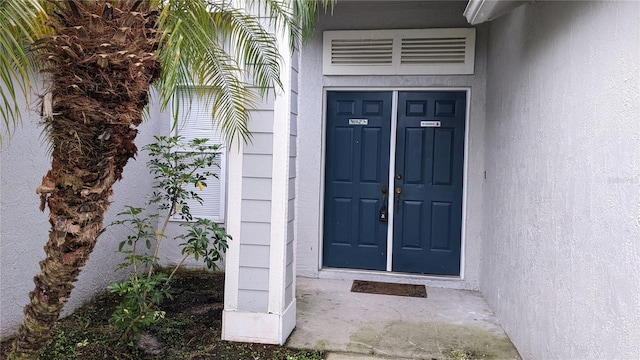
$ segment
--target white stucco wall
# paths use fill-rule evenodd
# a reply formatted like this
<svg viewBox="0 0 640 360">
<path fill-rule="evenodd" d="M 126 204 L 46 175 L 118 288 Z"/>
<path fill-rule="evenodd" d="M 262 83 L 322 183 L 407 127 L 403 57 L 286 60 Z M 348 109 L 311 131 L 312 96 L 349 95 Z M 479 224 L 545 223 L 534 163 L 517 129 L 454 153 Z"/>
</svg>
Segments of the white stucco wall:
<svg viewBox="0 0 640 360">
<path fill-rule="evenodd" d="M 49 225 L 47 208 L 44 213 L 39 211 L 40 200 L 35 190 L 50 167 L 50 161 L 41 137 L 41 128 L 37 125 L 39 120 L 36 113 L 25 110 L 22 126 L 18 128 L 10 141 L 3 141 L 0 152 L 0 337 L 6 337 L 14 333 L 22 319 L 22 308 L 28 301 L 28 294 L 34 287 L 33 278 L 39 271 L 38 262 L 45 257 L 43 248 L 48 238 Z M 115 273 L 115 265 L 122 261 L 122 255 L 116 252 L 118 244 L 127 235 L 113 226 L 101 235 L 90 259 L 81 273 L 66 307 L 63 315 L 68 314 L 96 294 L 105 290 L 107 285 L 125 276 L 123 271 Z M 147 158 L 140 152 L 137 160 L 130 160 L 123 174 L 123 180 L 114 185 L 114 194 L 105 221 L 105 225 L 114 220 L 114 214 L 121 211 L 126 204 L 143 203 L 145 194 L 149 193 L 152 178 L 148 174 L 145 165 Z M 140 132 L 136 141 L 139 148 L 151 141 L 155 126 L 155 121 L 148 121 L 139 128 Z M 150 119 L 154 119 L 157 114 L 153 111 Z"/>
<path fill-rule="evenodd" d="M 488 171 L 483 211 L 485 215 L 481 290 L 524 359 L 640 359 L 640 2 L 557 2 L 530 3 L 491 23 L 488 56 L 485 162 Z"/>
<path fill-rule="evenodd" d="M 486 27 L 477 27 L 476 44 L 475 75 L 466 76 L 322 76 L 322 30 L 402 29 L 425 28 L 470 27 L 462 15 L 467 2 L 365 1 L 338 2 L 332 14 L 321 16 L 314 36 L 301 51 L 301 87 L 299 101 L 300 112 L 298 128 L 298 154 L 297 251 L 297 275 L 311 277 L 319 277 L 319 254 L 321 250 L 323 169 L 324 137 L 325 128 L 323 114 L 323 89 L 327 87 L 336 88 L 385 88 L 391 90 L 404 89 L 467 87 L 471 89 L 470 105 L 469 138 L 467 154 L 469 166 L 465 175 L 467 179 L 465 243 L 463 250 L 465 254 L 464 281 L 431 281 L 430 285 L 478 289 L 481 248 L 483 165 L 484 158 L 483 153 L 486 52 Z"/>
</svg>

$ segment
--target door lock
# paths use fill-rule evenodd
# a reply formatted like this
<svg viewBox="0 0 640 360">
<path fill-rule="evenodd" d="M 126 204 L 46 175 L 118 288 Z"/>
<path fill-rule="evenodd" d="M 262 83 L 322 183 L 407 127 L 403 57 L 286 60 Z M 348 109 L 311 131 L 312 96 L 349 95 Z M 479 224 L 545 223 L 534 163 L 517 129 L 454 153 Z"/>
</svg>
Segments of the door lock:
<svg viewBox="0 0 640 360">
<path fill-rule="evenodd" d="M 387 185 L 383 185 L 381 189 L 382 195 L 382 204 L 381 208 L 379 212 L 379 221 L 385 223 L 388 221 L 387 195 L 388 191 Z"/>
<path fill-rule="evenodd" d="M 400 196 L 402 192 L 402 188 L 400 186 L 396 186 L 395 189 L 395 195 L 396 193 L 395 200 L 395 207 L 396 211 L 399 211 L 400 200 Z"/>
</svg>

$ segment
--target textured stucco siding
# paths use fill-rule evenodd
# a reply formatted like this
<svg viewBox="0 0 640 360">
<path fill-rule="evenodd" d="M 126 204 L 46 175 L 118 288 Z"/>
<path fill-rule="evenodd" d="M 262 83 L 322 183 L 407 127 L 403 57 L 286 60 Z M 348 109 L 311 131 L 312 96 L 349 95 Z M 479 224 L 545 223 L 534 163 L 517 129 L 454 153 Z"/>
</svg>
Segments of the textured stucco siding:
<svg viewBox="0 0 640 360">
<path fill-rule="evenodd" d="M 48 221 L 49 211 L 39 212 L 40 199 L 35 190 L 50 167 L 50 158 L 41 135 L 42 129 L 38 124 L 40 118 L 24 106 L 22 125 L 18 127 L 10 141 L 4 139 L 0 155 L 0 338 L 14 334 L 22 318 L 22 309 L 29 299 L 27 294 L 34 288 L 33 277 L 40 271 L 38 263 L 45 255 L 43 248 L 48 238 L 49 225 Z M 122 255 L 116 252 L 118 243 L 126 238 L 127 234 L 123 228 L 109 227 L 99 238 L 97 244 L 88 262 L 82 271 L 66 306 L 63 316 L 68 314 L 98 293 L 103 292 L 108 284 L 120 280 L 127 275 L 125 271 L 115 272 L 116 265 L 122 261 Z M 144 197 L 151 188 L 152 177 L 148 176 L 145 164 L 148 159 L 141 151 L 135 160 L 130 160 L 123 174 L 123 180 L 115 184 L 111 204 L 104 221 L 105 226 L 114 220 L 114 215 L 122 210 L 126 204 L 144 203 Z M 152 141 L 157 125 L 158 112 L 152 109 L 150 116 L 151 121 L 147 121 L 139 127 L 139 134 L 136 140 L 139 148 Z"/>
<path fill-rule="evenodd" d="M 481 290 L 524 359 L 640 359 L 640 2 L 557 2 L 528 3 L 491 23 L 489 36 L 485 160 L 487 174 L 483 212 L 485 216 Z"/>
<path fill-rule="evenodd" d="M 482 233 L 482 194 L 484 162 L 484 112 L 487 31 L 484 25 L 477 28 L 475 70 L 475 75 L 437 76 L 322 76 L 322 31 L 328 30 L 399 29 L 459 27 L 470 27 L 462 15 L 467 2 L 366 1 L 338 3 L 332 15 L 320 16 L 315 35 L 303 48 L 301 65 L 300 114 L 298 128 L 298 157 L 297 232 L 298 236 L 297 265 L 298 276 L 319 277 L 322 224 L 323 163 L 325 123 L 323 117 L 323 90 L 329 87 L 333 89 L 348 88 L 393 90 L 431 88 L 470 88 L 470 117 L 467 131 L 469 136 L 467 153 L 468 163 L 465 174 L 467 184 L 464 252 L 465 261 L 463 281 L 434 281 L 432 285 L 459 287 L 470 289 L 478 289 Z"/>
</svg>

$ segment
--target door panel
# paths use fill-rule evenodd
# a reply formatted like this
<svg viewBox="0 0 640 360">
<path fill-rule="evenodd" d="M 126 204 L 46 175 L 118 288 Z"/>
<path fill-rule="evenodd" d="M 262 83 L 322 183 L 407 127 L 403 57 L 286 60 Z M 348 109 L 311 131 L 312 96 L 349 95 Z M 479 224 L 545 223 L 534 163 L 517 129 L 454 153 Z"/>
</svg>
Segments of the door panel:
<svg viewBox="0 0 640 360">
<path fill-rule="evenodd" d="M 388 186 L 390 129 L 391 125 L 391 106 L 392 92 L 327 92 L 327 152 L 326 161 L 323 262 L 324 266 L 377 270 L 386 270 L 387 223 L 379 221 L 379 214 L 383 204 L 382 186 Z"/>
<path fill-rule="evenodd" d="M 393 271 L 449 275 L 458 275 L 460 267 L 461 226 L 462 214 L 462 192 L 466 96 L 464 92 L 399 92 L 398 97 L 398 112 L 395 187 L 402 191 L 395 196 L 393 262 Z"/>
</svg>

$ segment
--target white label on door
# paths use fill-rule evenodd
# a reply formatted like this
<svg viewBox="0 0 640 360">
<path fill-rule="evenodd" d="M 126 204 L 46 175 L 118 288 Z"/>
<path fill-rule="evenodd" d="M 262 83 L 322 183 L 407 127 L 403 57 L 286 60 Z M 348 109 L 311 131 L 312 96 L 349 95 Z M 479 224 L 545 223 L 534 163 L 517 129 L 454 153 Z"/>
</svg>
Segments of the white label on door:
<svg viewBox="0 0 640 360">
<path fill-rule="evenodd" d="M 439 121 L 421 121 L 420 124 L 421 127 L 439 127 L 441 126 L 441 122 Z"/>
<path fill-rule="evenodd" d="M 349 125 L 367 125 L 368 123 L 368 119 L 349 119 Z"/>
</svg>

